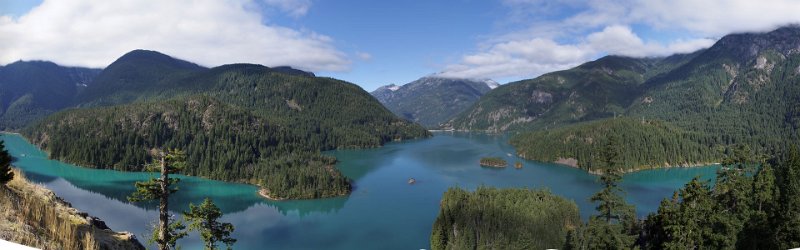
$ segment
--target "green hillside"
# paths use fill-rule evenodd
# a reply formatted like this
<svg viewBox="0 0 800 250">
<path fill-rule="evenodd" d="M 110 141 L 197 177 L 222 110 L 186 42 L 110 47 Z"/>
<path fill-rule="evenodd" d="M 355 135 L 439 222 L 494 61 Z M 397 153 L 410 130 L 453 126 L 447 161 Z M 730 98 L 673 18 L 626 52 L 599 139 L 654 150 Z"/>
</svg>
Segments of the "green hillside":
<svg viewBox="0 0 800 250">
<path fill-rule="evenodd" d="M 608 137 L 602 128 L 623 126 L 627 128 L 606 130 L 624 138 L 657 136 L 646 142 L 627 141 L 641 146 L 629 148 L 628 167 L 635 168 L 663 165 L 680 165 L 718 161 L 727 148 L 735 144 L 745 144 L 762 153 L 785 149 L 788 145 L 798 142 L 797 130 L 800 125 L 800 56 L 800 27 L 790 26 L 766 33 L 750 33 L 727 35 L 709 48 L 691 54 L 652 59 L 638 59 L 618 57 L 605 57 L 569 70 L 551 73 L 537 78 L 508 84 L 488 93 L 470 109 L 452 121 L 452 128 L 461 129 L 499 131 L 514 130 L 541 130 L 537 132 L 524 133 L 513 140 L 519 152 L 531 159 L 553 161 L 559 158 L 580 158 L 577 164 L 590 169 L 592 151 L 573 140 L 563 141 L 571 135 L 581 135 L 587 138 Z M 571 125 L 616 116 L 628 117 L 633 121 L 656 121 L 665 129 L 658 129 L 615 122 L 603 122 Z M 695 150 L 700 152 L 676 154 L 667 150 L 675 146 L 687 147 L 682 151 Z M 674 138 L 666 140 L 671 134 Z"/>
<path fill-rule="evenodd" d="M 134 50 L 123 55 L 103 70 L 86 90 L 77 97 L 77 103 L 83 106 L 92 105 L 111 105 L 132 102 L 142 96 L 142 90 L 163 85 L 178 77 L 206 69 L 193 63 L 174 58 L 155 51 L 141 50 Z"/>
<path fill-rule="evenodd" d="M 150 158 L 148 151 L 153 148 L 170 147 L 185 149 L 189 158 L 188 174 L 216 179 L 261 184 L 274 195 L 284 198 L 316 198 L 346 194 L 350 187 L 348 181 L 332 166 L 336 159 L 321 155 L 319 151 L 340 148 L 362 148 L 377 147 L 389 141 L 427 137 L 431 134 L 421 127 L 396 117 L 362 89 L 353 84 L 329 78 L 319 78 L 303 72 L 284 68 L 277 70 L 258 65 L 236 64 L 190 72 L 184 71 L 164 77 L 156 84 L 133 78 L 125 88 L 136 91 L 109 92 L 101 95 L 99 91 L 92 92 L 98 101 L 83 103 L 80 108 L 63 111 L 30 126 L 23 131 L 32 141 L 51 153 L 51 157 L 92 167 L 139 171 Z M 138 60 L 128 61 L 130 53 L 114 63 L 131 67 L 147 62 Z M 117 74 L 119 67 L 109 67 L 101 75 Z"/>
<path fill-rule="evenodd" d="M 624 113 L 626 109 L 641 93 L 643 84 L 649 79 L 660 76 L 671 69 L 681 65 L 695 55 L 691 54 L 657 59 L 642 59 L 614 56 L 608 56 L 582 65 L 572 69 L 545 74 L 537 78 L 505 84 L 489 92 L 471 107 L 451 120 L 445 127 L 461 130 L 484 130 L 495 132 L 511 130 L 544 128 L 609 117 Z"/>
<path fill-rule="evenodd" d="M 549 162 L 557 162 L 581 168 L 591 172 L 601 173 L 606 170 L 601 153 L 608 144 L 611 137 L 616 136 L 616 142 L 619 152 L 619 166 L 628 171 L 668 166 L 683 166 L 712 163 L 723 155 L 724 149 L 714 146 L 719 144 L 711 137 L 698 133 L 688 132 L 664 122 L 638 120 L 627 118 L 609 118 L 555 129 L 543 130 L 526 133 L 513 137 L 510 143 L 517 149 L 520 156 L 526 159 Z"/>
</svg>

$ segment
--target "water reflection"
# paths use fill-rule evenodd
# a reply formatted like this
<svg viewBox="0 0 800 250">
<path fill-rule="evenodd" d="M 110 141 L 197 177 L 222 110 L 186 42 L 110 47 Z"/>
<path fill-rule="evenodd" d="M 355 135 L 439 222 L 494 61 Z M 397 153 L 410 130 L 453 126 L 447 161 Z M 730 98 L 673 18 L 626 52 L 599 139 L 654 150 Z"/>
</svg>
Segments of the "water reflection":
<svg viewBox="0 0 800 250">
<path fill-rule="evenodd" d="M 207 180 L 199 178 L 183 176 L 177 193 L 171 199 L 173 212 L 187 209 L 190 202 L 198 203 L 210 196 L 225 214 L 221 220 L 235 224 L 236 249 L 417 249 L 428 248 L 431 226 L 438 212 L 442 194 L 451 186 L 472 189 L 481 186 L 546 188 L 577 203 L 584 219 L 594 212 L 594 205 L 587 199 L 600 188 L 597 177 L 575 168 L 523 160 L 515 156 L 513 147 L 507 144 L 508 136 L 462 133 L 438 133 L 433 138 L 401 143 L 391 143 L 381 148 L 365 150 L 345 150 L 326 152 L 339 160 L 337 166 L 343 174 L 354 180 L 355 188 L 350 196 L 325 199 L 289 201 L 268 201 L 257 195 L 255 186 Z M 8 149 L 19 160 L 14 164 L 21 168 L 31 180 L 42 183 L 79 209 L 104 219 L 112 229 L 133 231 L 142 239 L 148 239 L 151 222 L 157 217 L 154 205 L 128 203 L 126 197 L 134 191 L 134 182 L 148 179 L 152 174 L 123 172 L 82 168 L 47 159 L 45 154 L 18 135 L 3 135 Z M 659 202 L 696 175 L 708 179 L 713 178 L 715 168 L 689 168 L 646 171 L 625 175 L 621 185 L 628 193 L 627 200 L 636 205 L 640 216 L 656 210 Z M 523 169 L 509 167 L 501 169 L 479 167 L 479 158 L 487 156 L 501 157 L 513 164 L 521 161 Z M 196 235 L 178 242 L 185 249 L 201 249 L 202 245 Z M 408 185 L 408 178 L 416 178 L 416 184 Z"/>
</svg>

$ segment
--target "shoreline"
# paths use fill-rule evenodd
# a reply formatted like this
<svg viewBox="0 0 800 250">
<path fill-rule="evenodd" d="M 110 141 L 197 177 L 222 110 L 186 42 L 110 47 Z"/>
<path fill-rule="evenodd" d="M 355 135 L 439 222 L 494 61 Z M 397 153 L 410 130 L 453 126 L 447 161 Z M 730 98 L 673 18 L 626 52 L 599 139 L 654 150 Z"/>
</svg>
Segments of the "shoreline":
<svg viewBox="0 0 800 250">
<path fill-rule="evenodd" d="M 722 164 L 718 162 L 714 162 L 712 163 L 692 163 L 681 165 L 648 166 L 650 165 L 641 166 L 629 169 L 622 170 L 622 174 L 627 174 L 641 171 L 654 170 L 664 169 L 681 168 L 692 168 L 703 167 L 718 166 Z M 591 170 L 582 168 L 577 165 L 572 165 L 557 161 L 540 161 L 536 160 L 528 159 L 519 155 L 517 156 L 526 160 L 553 164 L 566 167 L 578 169 L 586 172 L 593 175 L 603 175 L 605 171 L 595 170 Z"/>
<path fill-rule="evenodd" d="M 692 162 L 694 163 L 689 163 L 673 165 L 660 165 L 656 166 L 648 165 L 643 165 L 636 167 L 628 169 L 624 169 L 620 172 L 623 174 L 627 174 L 636 172 L 640 171 L 664 169 L 679 168 L 688 168 L 703 167 L 718 166 L 722 164 L 719 162 Z M 568 158 L 559 157 L 552 161 L 544 161 L 526 158 L 523 153 L 516 153 L 515 157 L 516 156 L 525 160 L 543 163 L 547 163 L 567 167 L 578 169 L 584 171 L 593 175 L 603 175 L 604 171 L 598 170 L 592 170 L 581 168 L 578 164 L 578 160 L 572 157 Z"/>
<path fill-rule="evenodd" d="M 259 186 L 259 190 L 257 191 L 258 195 L 269 200 L 276 201 L 283 201 L 287 200 L 286 198 L 276 197 L 270 196 L 269 191 L 268 189 L 264 188 Z"/>
<path fill-rule="evenodd" d="M 89 166 L 82 164 L 69 161 L 65 159 L 53 159 L 49 157 L 50 153 L 44 149 L 40 148 L 35 144 L 30 142 L 28 138 L 20 133 L 4 131 L 0 131 L 0 134 L 9 134 L 19 136 L 26 141 L 31 144 L 35 146 L 39 150 L 45 153 L 48 159 L 72 165 L 77 167 L 90 169 L 115 171 L 135 173 L 151 173 L 147 171 L 128 171 L 116 170 L 111 167 L 103 168 L 104 167 Z M 258 187 L 257 194 L 262 197 L 274 201 L 298 200 L 311 199 L 323 199 L 321 198 L 311 198 L 295 199 L 279 197 L 271 195 L 269 191 L 259 185 L 244 181 L 243 182 L 235 181 L 227 181 L 210 178 L 201 176 L 196 176 L 182 173 L 179 175 L 183 175 L 189 177 L 194 177 L 203 179 L 208 180 L 226 182 L 224 183 L 243 184 L 252 185 Z M 333 197 L 344 196 L 349 195 L 349 191 L 348 193 L 338 195 Z M 336 165 L 329 165 L 325 168 L 333 167 Z M 328 197 L 322 197 L 325 198 L 330 198 Z"/>
</svg>

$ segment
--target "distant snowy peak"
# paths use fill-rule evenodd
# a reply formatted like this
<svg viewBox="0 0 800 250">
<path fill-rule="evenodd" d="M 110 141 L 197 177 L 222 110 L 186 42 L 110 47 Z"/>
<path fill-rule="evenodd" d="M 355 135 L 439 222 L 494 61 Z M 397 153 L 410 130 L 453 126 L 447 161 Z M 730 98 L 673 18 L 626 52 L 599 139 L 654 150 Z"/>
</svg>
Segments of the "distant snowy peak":
<svg viewBox="0 0 800 250">
<path fill-rule="evenodd" d="M 388 84 L 390 85 L 386 85 L 382 86 L 375 90 L 376 91 L 396 91 L 402 86 L 399 86 L 395 84 Z"/>
<path fill-rule="evenodd" d="M 485 83 L 490 89 L 494 89 L 500 86 L 500 84 L 495 81 L 491 79 L 482 79 L 481 81 Z"/>
<path fill-rule="evenodd" d="M 428 82 L 434 82 L 449 81 L 458 80 L 477 83 L 483 83 L 491 89 L 495 89 L 501 85 L 497 82 L 488 78 L 466 78 L 450 77 L 438 75 L 431 75 L 419 79 Z"/>
<path fill-rule="evenodd" d="M 429 128 L 435 128 L 455 115 L 468 108 L 485 94 L 498 86 L 497 82 L 487 79 L 447 77 L 433 74 L 423 77 L 403 85 L 399 86 L 393 84 L 380 87 L 371 94 L 391 111 L 407 120 L 419 123 Z"/>
</svg>

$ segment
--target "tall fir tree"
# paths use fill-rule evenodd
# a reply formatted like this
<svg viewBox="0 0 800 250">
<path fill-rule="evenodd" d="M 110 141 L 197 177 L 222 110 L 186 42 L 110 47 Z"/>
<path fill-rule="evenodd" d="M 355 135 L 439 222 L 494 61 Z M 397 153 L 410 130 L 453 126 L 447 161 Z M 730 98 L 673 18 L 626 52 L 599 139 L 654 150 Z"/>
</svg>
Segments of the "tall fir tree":
<svg viewBox="0 0 800 250">
<path fill-rule="evenodd" d="M 800 153 L 796 147 L 792 146 L 778 171 L 777 178 L 777 185 L 778 190 L 776 198 L 776 208 L 772 213 L 770 220 L 773 228 L 772 238 L 774 242 L 775 249 L 790 249 L 800 246 Z"/>
<path fill-rule="evenodd" d="M 218 219 L 223 215 L 219 208 L 215 205 L 211 199 L 207 198 L 198 206 L 190 203 L 190 211 L 183 215 L 190 221 L 189 228 L 191 230 L 197 230 L 201 233 L 201 237 L 204 241 L 206 250 L 212 250 L 217 249 L 217 242 L 223 242 L 230 250 L 232 245 L 236 242 L 236 239 L 230 237 L 230 235 L 234 230 L 234 226 L 230 223 L 219 222 Z"/>
<path fill-rule="evenodd" d="M 175 174 L 181 171 L 185 166 L 185 152 L 178 150 L 170 149 L 165 152 L 155 152 L 159 160 L 158 163 L 148 164 L 148 171 L 160 171 L 160 177 L 151 179 L 145 182 L 135 182 L 136 190 L 128 199 L 134 202 L 159 200 L 159 222 L 158 229 L 153 231 L 153 236 L 151 240 L 157 243 L 160 250 L 167 250 L 175 247 L 177 240 L 186 236 L 185 227 L 181 221 L 177 220 L 171 222 L 168 207 L 168 201 L 169 195 L 178 191 L 177 187 L 174 187 L 180 179 L 168 177 L 171 174 Z"/>
<path fill-rule="evenodd" d="M 13 179 L 14 173 L 12 172 L 11 165 L 12 158 L 8 152 L 5 148 L 4 141 L 0 139 L 0 185 L 4 185 Z"/>
<path fill-rule="evenodd" d="M 619 185 L 621 179 L 620 162 L 620 147 L 619 138 L 613 134 L 609 139 L 607 144 L 603 147 L 601 155 L 605 170 L 600 178 L 603 189 L 591 197 L 591 201 L 597 203 L 596 209 L 598 214 L 592 217 L 584 228 L 572 233 L 572 237 L 583 234 L 583 238 L 576 241 L 572 239 L 567 240 L 567 247 L 572 248 L 605 249 L 623 249 L 632 247 L 638 230 L 637 222 L 635 216 L 635 208 L 627 203 L 624 198 L 624 192 Z"/>
</svg>

